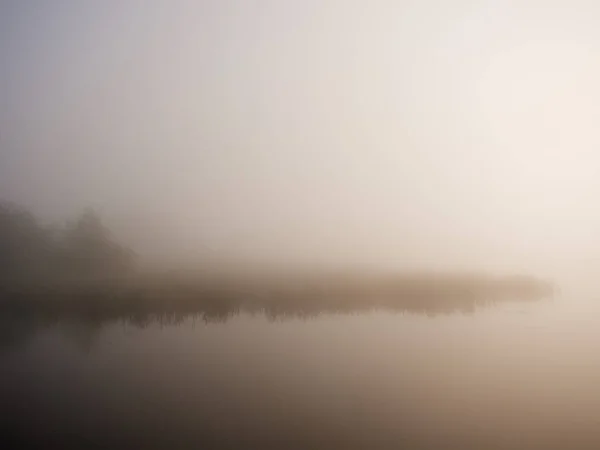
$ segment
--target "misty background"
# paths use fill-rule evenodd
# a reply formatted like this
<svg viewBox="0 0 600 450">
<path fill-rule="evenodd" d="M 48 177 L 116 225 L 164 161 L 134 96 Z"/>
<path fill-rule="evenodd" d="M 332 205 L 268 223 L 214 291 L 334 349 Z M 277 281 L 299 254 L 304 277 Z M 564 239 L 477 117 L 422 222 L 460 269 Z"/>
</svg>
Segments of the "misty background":
<svg viewBox="0 0 600 450">
<path fill-rule="evenodd" d="M 147 1 L 100 2 L 65 0 L 3 1 L 0 6 L 0 196 L 28 208 L 47 223 L 58 223 L 89 206 L 98 211 L 109 228 L 149 264 L 229 264 L 301 267 L 419 268 L 531 272 L 552 278 L 566 273 L 593 274 L 600 265 L 599 155 L 600 69 L 600 6 L 594 2 L 394 1 Z"/>
</svg>

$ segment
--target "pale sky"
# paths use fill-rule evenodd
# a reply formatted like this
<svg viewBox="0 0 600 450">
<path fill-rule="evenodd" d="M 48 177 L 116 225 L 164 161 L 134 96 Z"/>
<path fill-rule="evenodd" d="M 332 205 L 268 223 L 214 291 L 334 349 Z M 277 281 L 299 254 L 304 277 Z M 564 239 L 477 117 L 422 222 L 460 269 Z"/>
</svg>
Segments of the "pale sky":
<svg viewBox="0 0 600 450">
<path fill-rule="evenodd" d="M 386 267 L 442 267 L 551 270 L 565 264 L 600 267 L 600 5 L 597 1 L 339 0 L 147 0 L 8 0 L 0 3 L 0 197 L 23 204 L 50 221 L 69 216 L 89 205 L 101 211 L 114 230 L 141 252 L 156 255 L 224 255 L 248 261 L 370 265 Z"/>
</svg>

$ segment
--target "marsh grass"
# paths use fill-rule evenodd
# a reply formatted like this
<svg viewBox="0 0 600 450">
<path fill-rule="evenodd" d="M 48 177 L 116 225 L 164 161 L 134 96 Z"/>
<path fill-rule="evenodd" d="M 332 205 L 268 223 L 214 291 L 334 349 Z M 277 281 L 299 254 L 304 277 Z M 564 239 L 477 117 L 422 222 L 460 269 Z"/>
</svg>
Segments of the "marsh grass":
<svg viewBox="0 0 600 450">
<path fill-rule="evenodd" d="M 360 313 L 377 309 L 431 315 L 473 311 L 477 308 L 505 301 L 535 301 L 552 294 L 554 288 L 548 283 L 531 277 L 489 277 L 470 275 L 419 275 L 388 277 L 338 277 L 301 279 L 247 280 L 154 278 L 57 285 L 4 286 L 0 292 L 0 315 L 51 321 L 70 320 L 99 323 L 121 320 L 140 325 L 156 321 L 174 322 L 190 316 L 198 317 L 207 322 L 219 322 L 241 313 L 262 314 L 272 319 L 291 317 L 314 317 L 324 313 Z"/>
</svg>

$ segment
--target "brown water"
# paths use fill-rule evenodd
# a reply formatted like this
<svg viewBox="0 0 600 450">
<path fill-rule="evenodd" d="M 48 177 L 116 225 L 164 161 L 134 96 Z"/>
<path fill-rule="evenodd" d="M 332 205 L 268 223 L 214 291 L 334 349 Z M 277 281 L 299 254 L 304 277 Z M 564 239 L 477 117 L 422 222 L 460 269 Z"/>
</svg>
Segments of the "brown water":
<svg viewBox="0 0 600 450">
<path fill-rule="evenodd" d="M 111 447 L 210 448 L 330 448 L 549 449 L 600 448 L 600 310 L 593 301 L 558 298 L 547 302 L 501 304 L 473 311 L 431 316 L 377 311 L 354 314 L 326 314 L 306 319 L 293 317 L 270 320 L 263 315 L 241 314 L 213 324 L 189 317 L 176 324 L 151 323 L 142 329 L 122 320 L 95 327 L 79 324 L 59 324 L 27 332 L 27 338 L 4 343 L 0 351 L 0 412 L 6 431 L 2 438 L 14 437 L 24 443 Z"/>
</svg>

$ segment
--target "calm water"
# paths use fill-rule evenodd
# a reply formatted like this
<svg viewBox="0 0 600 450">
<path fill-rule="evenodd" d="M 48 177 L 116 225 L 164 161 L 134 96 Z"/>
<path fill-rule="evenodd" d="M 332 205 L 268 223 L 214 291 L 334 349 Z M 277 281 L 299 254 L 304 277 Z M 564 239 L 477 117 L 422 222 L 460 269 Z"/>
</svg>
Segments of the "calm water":
<svg viewBox="0 0 600 450">
<path fill-rule="evenodd" d="M 60 324 L 24 331 L 20 339 L 5 340 L 0 349 L 0 413 L 8 436 L 48 446 L 53 442 L 86 446 L 122 446 L 217 448 L 507 448 L 600 448 L 600 309 L 590 300 L 575 301 L 562 297 L 550 301 L 500 304 L 468 313 L 460 312 L 433 316 L 379 311 L 350 314 L 329 313 L 310 318 L 286 317 L 270 320 L 262 314 L 239 314 L 220 322 L 208 322 L 188 317 L 177 323 L 152 322 L 141 328 L 124 320 L 93 327 L 79 323 Z"/>
</svg>

